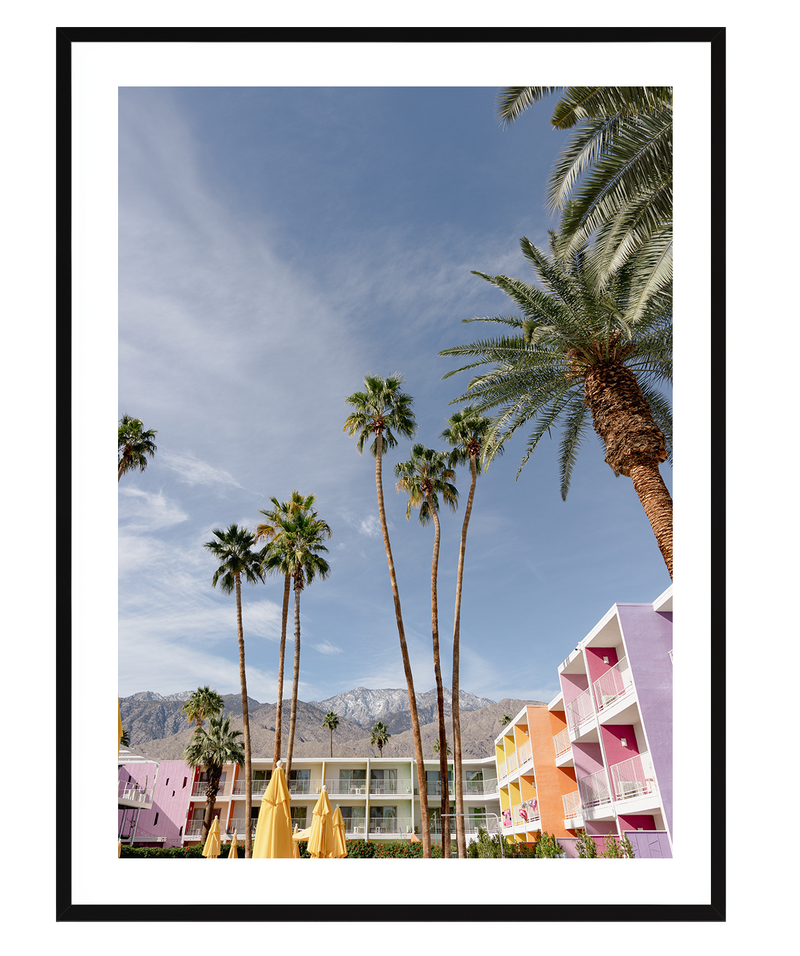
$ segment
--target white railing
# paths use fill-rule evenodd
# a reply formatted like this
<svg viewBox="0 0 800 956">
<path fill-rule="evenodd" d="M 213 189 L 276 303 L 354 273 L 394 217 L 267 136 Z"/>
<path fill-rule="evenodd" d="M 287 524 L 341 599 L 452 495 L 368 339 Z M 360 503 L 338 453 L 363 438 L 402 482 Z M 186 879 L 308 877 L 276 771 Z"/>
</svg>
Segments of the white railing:
<svg viewBox="0 0 800 956">
<path fill-rule="evenodd" d="M 411 817 L 384 818 L 369 818 L 368 825 L 370 834 L 409 834 L 413 832 L 413 822 Z"/>
<path fill-rule="evenodd" d="M 427 787 L 427 792 L 429 796 L 442 796 L 442 781 L 440 780 L 434 781 L 428 782 Z M 448 796 L 450 799 L 454 799 L 454 783 L 452 780 L 448 780 Z"/>
<path fill-rule="evenodd" d="M 650 756 L 647 751 L 611 767 L 611 776 L 616 800 L 624 800 L 656 792 L 655 776 Z"/>
<path fill-rule="evenodd" d="M 504 760 L 498 764 L 498 777 L 502 779 L 508 775 L 508 771 L 507 764 L 506 760 Z"/>
<path fill-rule="evenodd" d="M 141 804 L 152 804 L 153 796 L 153 787 L 144 787 L 134 781 L 124 783 L 119 781 L 118 790 L 118 799 Z"/>
<path fill-rule="evenodd" d="M 530 740 L 523 742 L 518 751 L 519 759 L 519 767 L 523 766 L 532 760 L 532 748 Z"/>
<path fill-rule="evenodd" d="M 540 814 L 537 801 L 527 801 L 512 807 L 512 826 L 526 825 L 537 822 L 540 818 Z M 535 808 L 532 804 L 536 804 Z"/>
<path fill-rule="evenodd" d="M 229 822 L 225 831 L 228 835 L 232 835 L 235 829 L 237 835 L 237 839 L 244 839 L 245 833 L 245 822 L 244 818 L 233 817 Z M 257 824 L 257 820 L 251 820 L 251 835 L 255 836 Z"/>
<path fill-rule="evenodd" d="M 582 807 L 587 808 L 596 807 L 611 802 L 611 798 L 606 771 L 604 769 L 579 779 L 578 784 Z"/>
<path fill-rule="evenodd" d="M 477 780 L 464 780 L 462 792 L 464 796 L 492 794 L 496 793 L 498 789 L 498 781 L 493 778 L 481 781 Z"/>
<path fill-rule="evenodd" d="M 609 706 L 628 693 L 632 687 L 632 677 L 629 663 L 626 656 L 598 678 L 594 683 L 594 691 L 598 712 Z"/>
<path fill-rule="evenodd" d="M 569 729 L 574 731 L 585 721 L 594 715 L 591 693 L 588 689 L 583 692 L 566 706 L 566 713 Z"/>
<path fill-rule="evenodd" d="M 395 795 L 411 794 L 412 783 L 411 780 L 405 779 L 400 780 L 392 779 L 377 780 L 373 779 L 369 781 L 369 794 L 382 795 L 388 794 Z"/>
<path fill-rule="evenodd" d="M 515 751 L 507 757 L 507 773 L 511 773 L 517 769 L 519 764 L 519 760 L 517 751 Z"/>
<path fill-rule="evenodd" d="M 566 728 L 553 737 L 555 756 L 558 757 L 565 753 L 569 752 L 571 748 L 571 743 L 569 734 L 569 730 Z"/>
<path fill-rule="evenodd" d="M 572 792 L 562 796 L 562 800 L 565 822 L 582 816 L 581 809 L 580 791 L 576 790 Z"/>
<path fill-rule="evenodd" d="M 340 794 L 365 795 L 368 793 L 369 782 L 365 780 L 339 779 L 326 779 L 324 783 L 329 794 Z"/>
<path fill-rule="evenodd" d="M 263 795 L 269 785 L 269 781 L 265 780 L 252 780 L 251 795 L 256 796 Z M 246 782 L 243 778 L 235 782 L 232 789 L 232 795 L 240 796 L 246 794 Z"/>
<path fill-rule="evenodd" d="M 208 785 L 208 781 L 199 781 L 194 784 L 191 796 L 196 797 L 198 796 L 205 797 Z M 217 792 L 217 796 L 222 796 L 226 794 L 226 782 L 221 783 Z"/>
</svg>

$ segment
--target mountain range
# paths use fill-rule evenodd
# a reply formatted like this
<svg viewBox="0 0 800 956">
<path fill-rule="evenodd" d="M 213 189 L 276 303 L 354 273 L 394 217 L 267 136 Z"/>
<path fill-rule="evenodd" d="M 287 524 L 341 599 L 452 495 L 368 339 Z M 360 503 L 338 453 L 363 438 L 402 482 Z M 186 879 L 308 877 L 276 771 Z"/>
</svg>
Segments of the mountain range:
<svg viewBox="0 0 800 956">
<path fill-rule="evenodd" d="M 330 732 L 321 725 L 325 714 L 332 709 L 339 717 L 339 724 L 333 735 L 333 755 L 337 757 L 378 755 L 369 742 L 371 729 L 378 720 L 389 727 L 390 739 L 383 749 L 383 755 L 409 757 L 414 753 L 408 697 L 405 689 L 369 689 L 360 687 L 322 701 L 298 702 L 294 750 L 294 758 L 330 755 Z M 194 731 L 181 710 L 191 691 L 164 696 L 146 690 L 119 700 L 122 722 L 130 736 L 131 750 L 160 759 L 179 759 Z M 490 757 L 494 752 L 493 742 L 500 730 L 503 715 L 515 716 L 526 703 L 539 704 L 544 702 L 507 699 L 495 702 L 461 690 L 460 697 L 462 755 L 469 758 Z M 248 698 L 252 752 L 254 757 L 272 757 L 277 706 Z M 434 757 L 432 746 L 438 739 L 436 689 L 416 695 L 424 755 Z M 231 716 L 231 729 L 243 729 L 241 695 L 223 695 L 224 714 Z M 285 757 L 291 701 L 284 700 L 282 721 L 282 753 Z M 452 716 L 451 693 L 445 688 L 445 718 Z M 452 741 L 452 723 L 446 720 L 448 741 Z"/>
</svg>

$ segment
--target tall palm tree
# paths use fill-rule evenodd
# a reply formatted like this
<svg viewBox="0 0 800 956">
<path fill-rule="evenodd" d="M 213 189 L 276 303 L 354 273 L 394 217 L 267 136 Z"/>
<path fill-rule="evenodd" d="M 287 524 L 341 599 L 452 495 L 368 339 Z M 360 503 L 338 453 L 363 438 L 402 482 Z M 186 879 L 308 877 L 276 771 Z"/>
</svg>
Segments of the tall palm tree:
<svg viewBox="0 0 800 956">
<path fill-rule="evenodd" d="M 476 320 L 497 322 L 513 329 L 516 334 L 445 350 L 440 355 L 470 356 L 477 360 L 444 376 L 489 364 L 490 370 L 471 379 L 466 394 L 453 401 L 473 400 L 478 411 L 499 408 L 483 452 L 484 461 L 491 460 L 507 439 L 524 423 L 534 422 L 520 472 L 544 435 L 559 422 L 563 425 L 560 460 L 562 498 L 566 499 L 573 466 L 589 420 L 605 445 L 605 459 L 615 474 L 629 476 L 653 530 L 666 567 L 672 577 L 672 500 L 658 467 L 671 457 L 671 414 L 668 402 L 655 386 L 672 379 L 672 291 L 655 294 L 635 323 L 627 320 L 632 265 L 617 271 L 601 295 L 586 274 L 584 250 L 580 248 L 566 263 L 557 258 L 557 238 L 551 234 L 550 256 L 523 239 L 522 248 L 544 288 L 506 277 L 475 273 L 506 292 L 522 310 L 524 316 L 501 316 Z"/>
<path fill-rule="evenodd" d="M 330 756 L 333 757 L 333 732 L 338 727 L 339 721 L 339 717 L 334 711 L 329 711 L 325 716 L 323 720 L 323 727 L 329 729 L 330 733 Z"/>
<path fill-rule="evenodd" d="M 398 372 L 384 379 L 369 375 L 364 378 L 364 390 L 354 393 L 345 400 L 352 408 L 343 428 L 351 436 L 358 435 L 357 450 L 362 453 L 367 444 L 375 458 L 375 479 L 382 536 L 388 564 L 403 665 L 406 679 L 416 759 L 419 768 L 424 768 L 421 734 L 412 673 L 405 636 L 398 589 L 385 512 L 382 477 L 383 450 L 397 446 L 397 436 L 411 439 L 416 431 L 416 424 L 412 410 L 412 397 L 400 390 L 403 378 Z M 431 858 L 430 826 L 424 770 L 421 770 L 419 784 L 423 858 Z"/>
<path fill-rule="evenodd" d="M 452 448 L 449 459 L 451 467 L 467 463 L 470 470 L 471 482 L 462 526 L 457 574 L 453 637 L 452 715 L 454 748 L 454 776 L 457 848 L 458 858 L 467 858 L 466 837 L 464 819 L 462 758 L 460 716 L 460 636 L 461 602 L 467 533 L 473 505 L 477 477 L 481 470 L 481 454 L 484 442 L 491 428 L 491 419 L 477 411 L 474 406 L 469 405 L 451 415 L 441 436 Z"/>
<path fill-rule="evenodd" d="M 207 772 L 206 806 L 201 835 L 201 842 L 205 841 L 212 822 L 216 798 L 219 788 L 223 765 L 230 763 L 234 763 L 241 767 L 245 761 L 245 752 L 241 743 L 237 738 L 242 736 L 242 732 L 230 729 L 230 716 L 212 715 L 209 720 L 209 730 L 196 726 L 193 738 L 183 752 L 183 760 L 192 767 L 205 767 Z M 249 825 L 246 832 L 250 832 Z"/>
<path fill-rule="evenodd" d="M 201 729 L 205 718 L 219 715 L 224 708 L 224 702 L 222 698 L 216 691 L 210 689 L 207 685 L 197 689 L 186 701 L 180 712 L 187 717 L 190 723 L 194 723 L 197 730 Z"/>
<path fill-rule="evenodd" d="M 532 103 L 554 92 L 564 91 L 555 108 L 550 124 L 561 130 L 574 129 L 551 173 L 547 201 L 550 208 L 564 213 L 559 231 L 564 241 L 563 255 L 568 258 L 592 233 L 597 237 L 591 263 L 601 285 L 624 263 L 633 257 L 638 261 L 634 293 L 643 308 L 650 295 L 664 289 L 672 280 L 672 152 L 673 92 L 671 87 L 509 87 L 499 93 L 497 110 L 504 125 L 511 122 Z"/>
<path fill-rule="evenodd" d="M 280 531 L 280 520 L 301 511 L 317 516 L 312 510 L 315 496 L 303 496 L 294 489 L 288 502 L 281 502 L 275 497 L 271 498 L 273 505 L 272 509 L 260 511 L 260 514 L 267 518 L 267 522 L 258 524 L 255 530 L 256 541 L 262 540 L 271 541 Z M 282 738 L 282 718 L 285 652 L 291 585 L 291 574 L 284 573 L 284 587 L 277 687 L 276 722 L 272 771 L 274 771 L 281 756 Z M 331 534 L 330 529 L 325 525 L 328 538 Z"/>
<path fill-rule="evenodd" d="M 371 747 L 377 746 L 379 750 L 379 756 L 382 756 L 383 747 L 387 744 L 391 736 L 388 731 L 388 727 L 382 722 L 376 722 L 371 731 L 370 742 Z"/>
<path fill-rule="evenodd" d="M 153 458 L 157 447 L 153 440 L 158 431 L 152 430 L 145 430 L 142 422 L 124 413 L 118 424 L 118 483 L 124 473 L 138 468 L 143 473 L 147 466 L 147 457 Z"/>
<path fill-rule="evenodd" d="M 453 482 L 455 473 L 448 463 L 448 454 L 426 448 L 417 442 L 412 448 L 412 458 L 408 461 L 395 466 L 395 476 L 399 479 L 396 484 L 397 490 L 406 492 L 409 497 L 406 514 L 409 520 L 412 508 L 419 508 L 419 521 L 424 526 L 432 520 L 434 524 L 434 541 L 431 574 L 431 607 L 434 668 L 437 694 L 440 751 L 440 765 L 442 772 L 442 807 L 444 814 L 449 813 L 448 794 L 444 693 L 440 662 L 438 616 L 438 562 L 440 543 L 439 499 L 454 512 L 457 506 L 458 493 Z M 442 824 L 443 846 L 450 847 L 449 816 L 444 815 Z M 450 858 L 447 852 L 442 858 Z"/>
<path fill-rule="evenodd" d="M 251 858 L 252 838 L 249 823 L 251 817 L 252 795 L 251 749 L 245 663 L 245 650 L 243 633 L 241 591 L 242 577 L 249 584 L 254 585 L 265 580 L 262 565 L 265 553 L 254 551 L 255 537 L 248 529 L 232 524 L 227 530 L 213 529 L 216 540 L 205 543 L 204 547 L 212 553 L 220 563 L 212 578 L 212 586 L 216 587 L 218 582 L 223 593 L 235 592 L 236 602 L 240 678 L 243 712 L 246 802 L 245 814 L 247 822 L 245 838 L 245 858 Z"/>
<path fill-rule="evenodd" d="M 293 582 L 295 635 L 294 664 L 289 736 L 285 771 L 288 780 L 290 776 L 295 735 L 299 680 L 300 648 L 300 596 L 305 587 L 317 577 L 324 579 L 330 574 L 330 566 L 322 555 L 328 550 L 321 542 L 324 537 L 329 537 L 330 530 L 326 523 L 318 519 L 315 512 L 298 511 L 290 517 L 283 518 L 278 522 L 279 528 L 265 552 L 263 567 L 268 571 L 289 574 Z"/>
</svg>

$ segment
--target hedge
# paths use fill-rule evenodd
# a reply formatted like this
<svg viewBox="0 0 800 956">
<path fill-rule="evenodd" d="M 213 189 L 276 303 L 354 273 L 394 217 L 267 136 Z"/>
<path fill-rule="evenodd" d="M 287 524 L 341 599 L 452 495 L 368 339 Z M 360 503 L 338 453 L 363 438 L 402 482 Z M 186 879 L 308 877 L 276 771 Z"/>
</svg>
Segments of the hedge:
<svg viewBox="0 0 800 956">
<path fill-rule="evenodd" d="M 365 859 L 370 858 L 378 858 L 382 859 L 393 858 L 399 859 L 422 858 L 422 844 L 403 840 L 397 841 L 381 841 L 347 840 L 347 858 Z M 122 844 L 120 857 L 125 858 L 166 858 L 177 859 L 202 857 L 202 843 L 190 846 L 166 848 L 158 847 L 132 847 L 126 844 Z M 298 845 L 301 858 L 311 858 L 308 852 L 306 841 L 299 841 Z M 442 858 L 441 846 L 433 845 L 431 849 L 433 858 Z M 223 846 L 220 858 L 227 858 L 229 847 L 229 844 Z M 245 848 L 241 844 L 237 846 L 239 858 L 244 858 Z"/>
</svg>

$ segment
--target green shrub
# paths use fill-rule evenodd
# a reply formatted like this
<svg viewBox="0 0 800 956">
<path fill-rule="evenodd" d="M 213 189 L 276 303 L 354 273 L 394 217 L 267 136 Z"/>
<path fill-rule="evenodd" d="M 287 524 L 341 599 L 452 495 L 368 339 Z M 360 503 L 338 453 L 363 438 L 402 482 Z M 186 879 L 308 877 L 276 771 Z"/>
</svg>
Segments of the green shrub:
<svg viewBox="0 0 800 956">
<path fill-rule="evenodd" d="M 555 837 L 550 835 L 545 830 L 541 835 L 534 847 L 534 853 L 539 858 L 555 858 L 559 857 L 565 852 Z"/>
<path fill-rule="evenodd" d="M 524 844 L 515 842 L 511 843 L 499 835 L 490 836 L 487 831 L 479 827 L 477 840 L 470 843 L 467 850 L 468 858 L 534 858 L 535 849 Z M 501 839 L 505 842 L 501 848 Z"/>
</svg>

